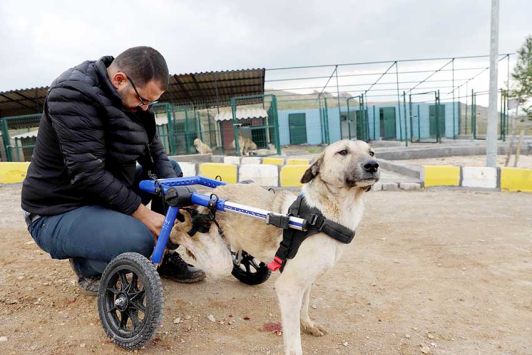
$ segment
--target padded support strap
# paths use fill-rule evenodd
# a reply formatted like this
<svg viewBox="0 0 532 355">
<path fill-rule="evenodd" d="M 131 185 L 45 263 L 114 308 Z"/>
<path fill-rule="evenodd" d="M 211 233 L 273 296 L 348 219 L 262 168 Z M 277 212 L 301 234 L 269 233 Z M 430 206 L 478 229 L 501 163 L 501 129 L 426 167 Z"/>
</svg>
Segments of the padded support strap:
<svg viewBox="0 0 532 355">
<path fill-rule="evenodd" d="M 301 231 L 293 229 L 289 229 L 287 223 L 285 228 L 280 226 L 284 225 L 282 219 L 274 220 L 273 225 L 278 222 L 279 226 L 284 229 L 283 234 L 283 238 L 277 251 L 274 260 L 267 266 L 273 271 L 280 269 L 282 273 L 287 260 L 295 257 L 300 246 L 307 237 L 322 232 L 326 234 L 330 237 L 342 243 L 347 244 L 351 242 L 355 235 L 354 231 L 340 224 L 328 219 L 316 208 L 308 206 L 304 199 L 304 195 L 300 195 L 290 207 L 288 211 L 288 216 L 296 216 L 306 220 L 305 231 Z"/>
</svg>

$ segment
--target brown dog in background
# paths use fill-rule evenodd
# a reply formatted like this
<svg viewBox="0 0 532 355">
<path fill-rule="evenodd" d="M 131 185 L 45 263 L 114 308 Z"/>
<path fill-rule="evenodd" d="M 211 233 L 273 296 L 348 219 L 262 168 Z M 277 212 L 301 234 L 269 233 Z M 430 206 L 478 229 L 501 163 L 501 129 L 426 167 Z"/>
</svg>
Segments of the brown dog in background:
<svg viewBox="0 0 532 355">
<path fill-rule="evenodd" d="M 199 154 L 211 154 L 213 153 L 211 148 L 206 144 L 201 141 L 201 139 L 197 138 L 196 137 L 193 144 L 195 148 Z"/>
</svg>

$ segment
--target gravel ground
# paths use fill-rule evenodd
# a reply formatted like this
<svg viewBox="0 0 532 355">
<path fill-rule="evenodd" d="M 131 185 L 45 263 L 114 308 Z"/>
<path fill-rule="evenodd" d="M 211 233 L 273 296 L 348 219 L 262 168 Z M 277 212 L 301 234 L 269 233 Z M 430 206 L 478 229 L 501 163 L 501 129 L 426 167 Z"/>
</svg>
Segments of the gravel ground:
<svg viewBox="0 0 532 355">
<path fill-rule="evenodd" d="M 328 329 L 329 334 L 319 338 L 303 335 L 303 349 L 307 354 L 532 354 L 532 225 L 532 194 L 433 189 L 419 192 L 372 192 L 367 195 L 366 213 L 353 244 L 334 269 L 318 281 L 312 296 L 311 316 Z M 37 353 L 41 354 L 128 353 L 114 346 L 105 335 L 98 319 L 95 299 L 80 294 L 67 261 L 52 260 L 34 244 L 26 231 L 19 208 L 20 185 L 0 186 L 0 317 L 0 354 Z M 276 274 L 266 283 L 252 287 L 241 284 L 231 276 L 191 285 L 177 284 L 163 280 L 165 298 L 163 326 L 142 352 L 153 354 L 176 352 L 183 354 L 278 354 L 282 352 L 282 338 L 270 330 L 276 328 L 280 318 L 273 286 Z"/>
</svg>

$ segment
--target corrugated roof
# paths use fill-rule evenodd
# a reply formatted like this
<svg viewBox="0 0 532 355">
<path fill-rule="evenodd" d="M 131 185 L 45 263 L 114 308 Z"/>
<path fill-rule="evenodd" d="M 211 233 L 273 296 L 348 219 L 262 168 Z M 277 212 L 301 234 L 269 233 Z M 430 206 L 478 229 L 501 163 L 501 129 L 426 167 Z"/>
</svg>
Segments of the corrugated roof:
<svg viewBox="0 0 532 355">
<path fill-rule="evenodd" d="M 261 69 L 253 69 L 211 72 L 204 72 L 192 74 L 183 74 L 171 76 L 168 91 L 161 97 L 161 101 L 171 102 L 177 105 L 189 105 L 201 107 L 228 106 L 230 98 L 238 96 L 243 96 L 264 95 L 265 68 Z M 257 98 L 246 100 L 246 104 L 253 103 L 262 102 L 262 98 Z M 244 104 L 242 100 L 238 104 Z"/>
<path fill-rule="evenodd" d="M 176 105 L 189 105 L 201 108 L 221 106 L 228 106 L 230 98 L 240 96 L 260 96 L 264 94 L 265 68 L 260 69 L 248 69 L 212 72 L 207 72 L 172 75 L 169 80 L 169 88 L 162 96 L 159 101 L 164 102 L 169 102 Z M 0 92 L 0 117 L 23 115 L 42 112 L 42 107 L 49 87 L 37 87 Z M 258 103 L 262 102 L 262 97 L 238 101 L 238 105 L 245 104 Z"/>
<path fill-rule="evenodd" d="M 262 118 L 267 118 L 268 116 L 267 111 L 262 108 L 237 108 L 236 115 L 237 120 L 245 119 Z M 232 120 L 233 116 L 231 110 L 222 110 L 216 115 L 214 119 L 218 121 Z"/>
<path fill-rule="evenodd" d="M 45 98 L 49 87 L 36 87 L 34 88 L 29 88 L 0 92 L 0 117 L 9 116 L 14 116 L 38 113 L 42 112 Z"/>
<path fill-rule="evenodd" d="M 33 137 L 37 137 L 38 133 L 38 130 L 33 130 L 35 131 L 31 131 L 24 133 L 13 136 L 10 137 L 13 139 L 20 139 Z"/>
</svg>

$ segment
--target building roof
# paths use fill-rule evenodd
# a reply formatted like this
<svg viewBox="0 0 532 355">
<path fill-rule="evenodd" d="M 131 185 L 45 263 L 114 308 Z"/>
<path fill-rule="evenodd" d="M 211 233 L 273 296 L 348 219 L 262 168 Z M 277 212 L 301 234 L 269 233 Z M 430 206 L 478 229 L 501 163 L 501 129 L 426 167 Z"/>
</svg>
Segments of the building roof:
<svg viewBox="0 0 532 355">
<path fill-rule="evenodd" d="M 169 88 L 163 95 L 160 101 L 166 102 L 170 102 L 177 105 L 189 105 L 203 108 L 221 106 L 228 106 L 231 98 L 241 96 L 261 96 L 257 98 L 246 100 L 246 103 L 253 103 L 262 102 L 262 96 L 264 93 L 265 69 L 249 69 L 245 70 L 239 70 L 212 72 L 206 72 L 191 74 L 172 75 L 170 79 Z M 238 104 L 243 104 L 244 102 L 239 100 Z"/>
<path fill-rule="evenodd" d="M 245 119 L 262 118 L 267 118 L 268 116 L 267 111 L 262 108 L 237 108 L 236 113 L 236 119 L 239 120 Z M 214 119 L 218 121 L 232 120 L 233 116 L 231 110 L 224 109 L 217 114 Z"/>
<path fill-rule="evenodd" d="M 0 117 L 33 114 L 42 112 L 42 108 L 44 104 L 44 100 L 48 91 L 48 87 L 36 87 L 34 88 L 29 88 L 0 92 Z"/>
<path fill-rule="evenodd" d="M 175 74 L 170 76 L 168 89 L 158 101 L 171 103 L 178 106 L 188 105 L 200 108 L 228 106 L 231 98 L 241 96 L 258 96 L 245 100 L 239 100 L 237 104 L 261 103 L 264 92 L 265 68 L 260 69 L 248 69 L 225 71 L 182 74 Z M 24 115 L 42 112 L 42 108 L 49 87 L 37 87 L 0 92 L 0 117 Z"/>
<path fill-rule="evenodd" d="M 10 138 L 14 139 L 18 139 L 31 138 L 37 137 L 38 133 L 38 130 L 34 130 L 32 131 L 31 131 L 24 133 L 12 136 Z"/>
</svg>

